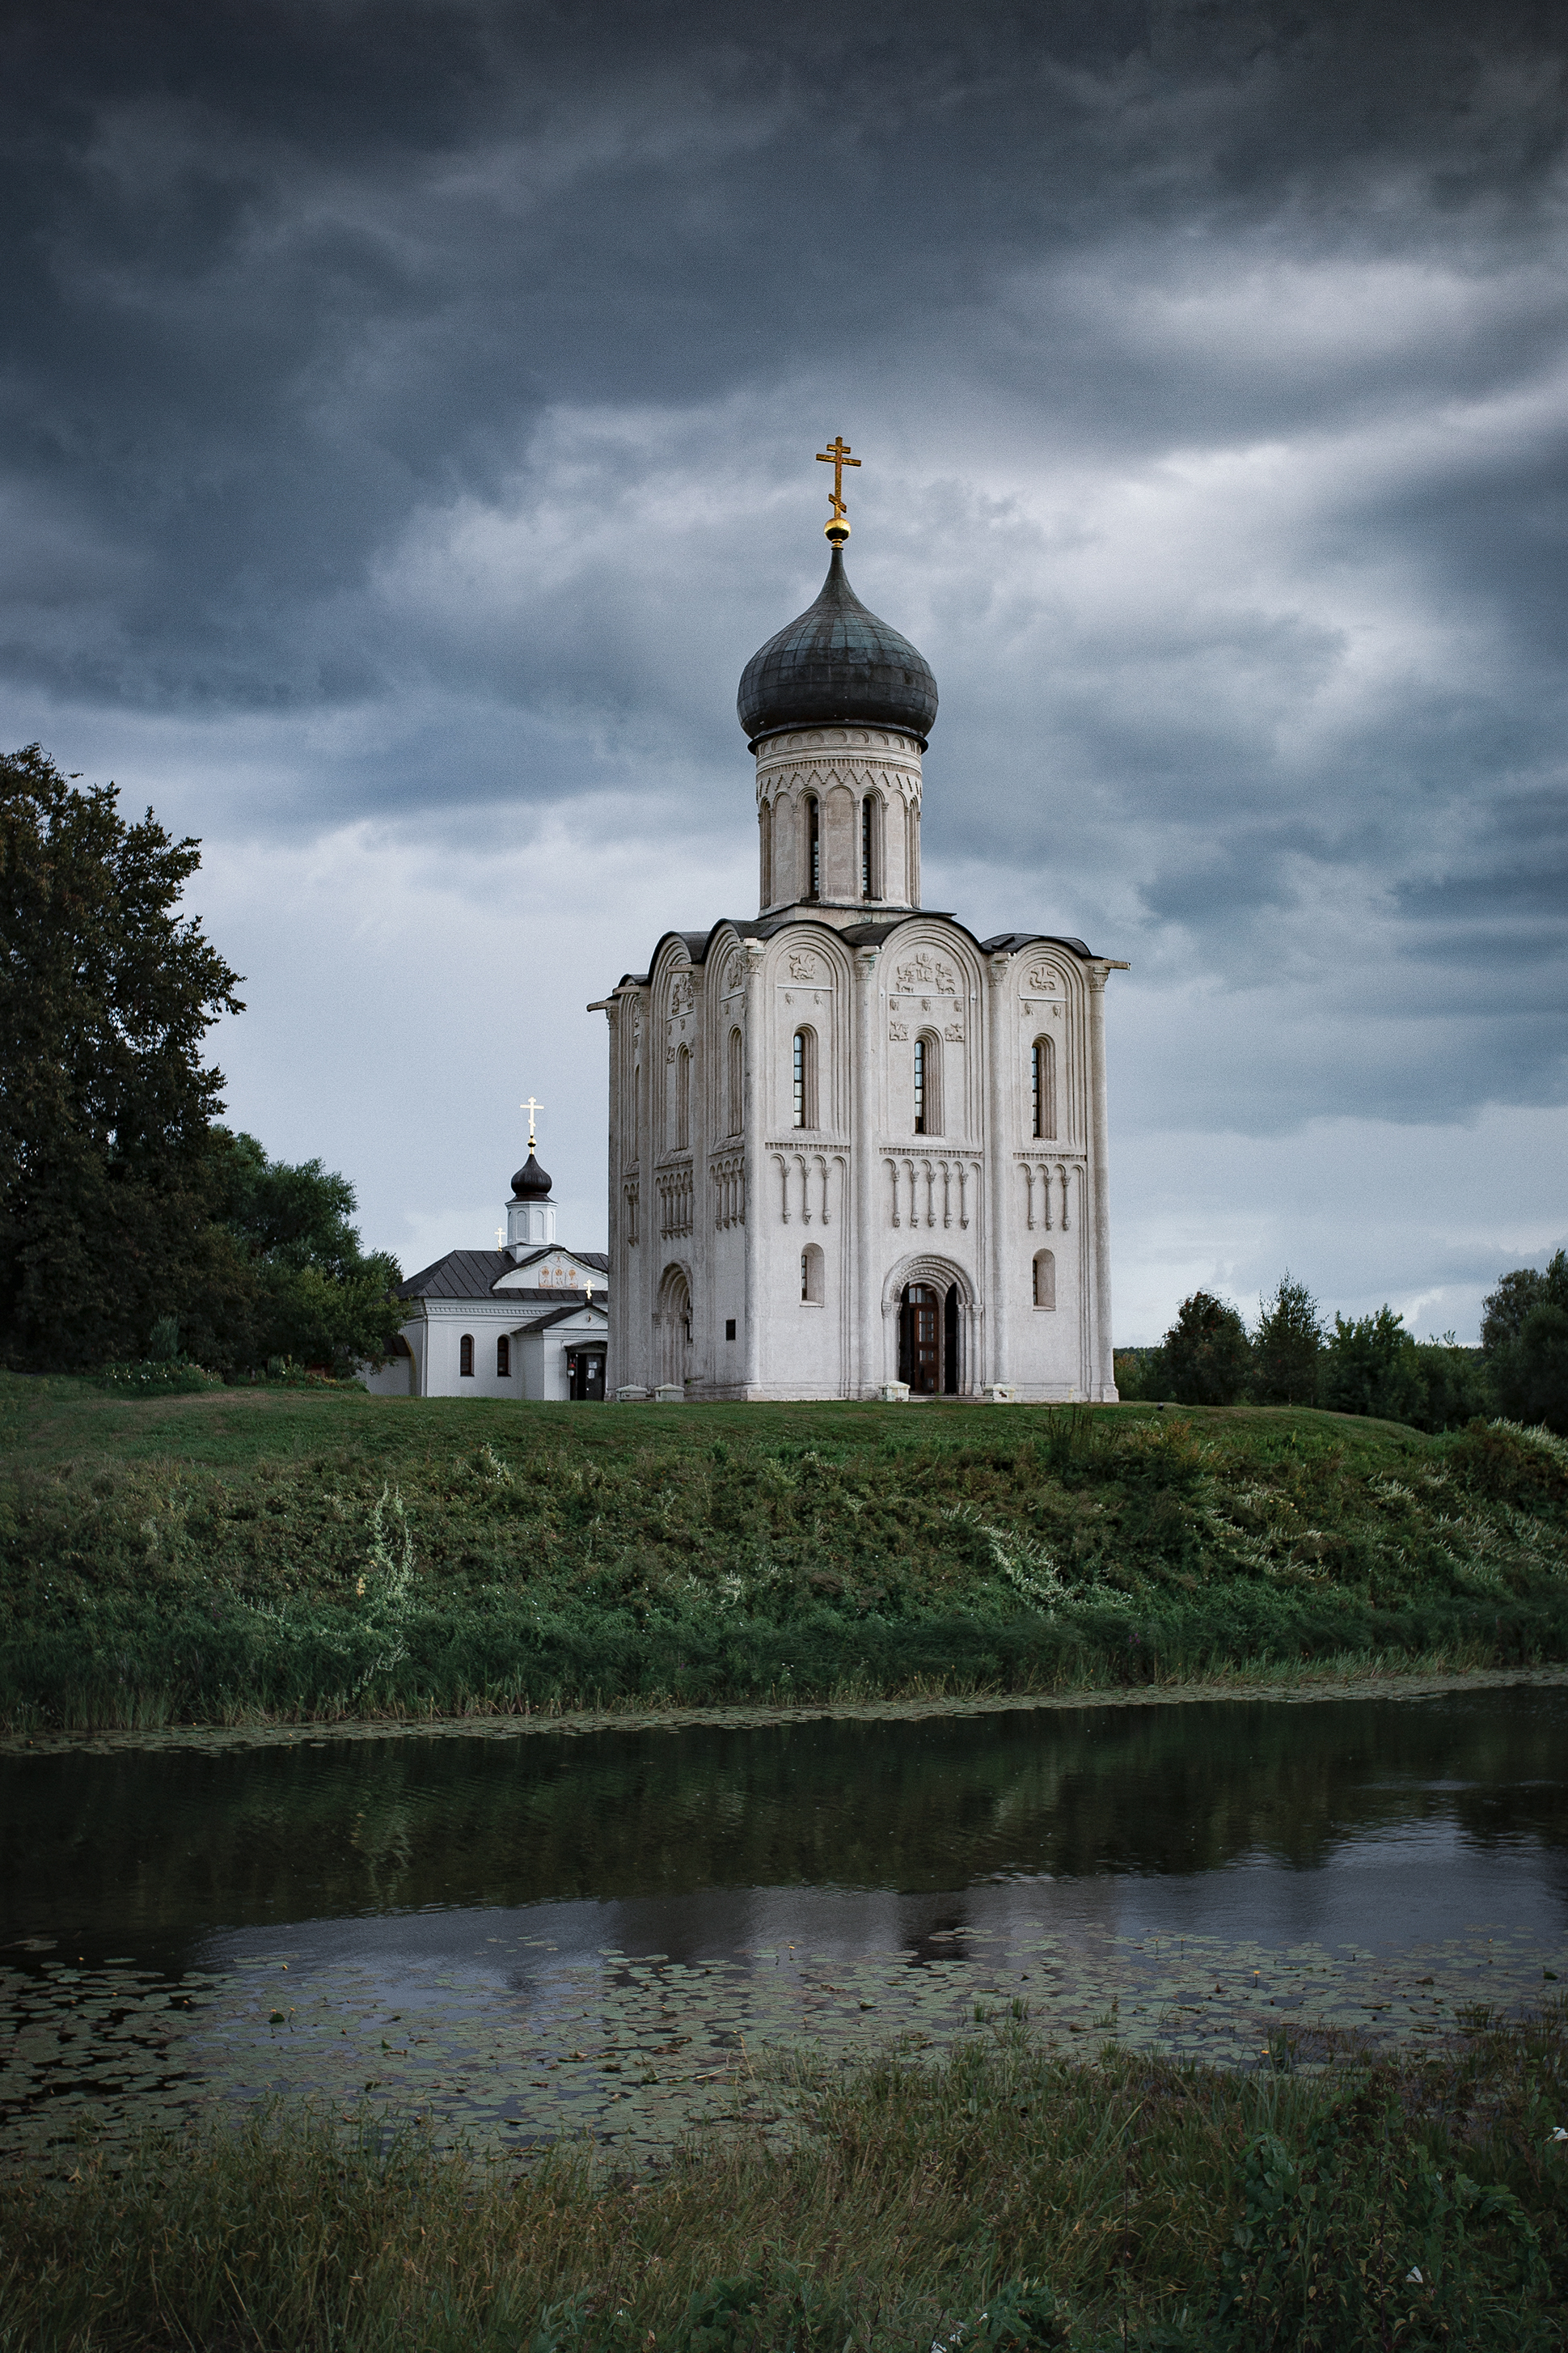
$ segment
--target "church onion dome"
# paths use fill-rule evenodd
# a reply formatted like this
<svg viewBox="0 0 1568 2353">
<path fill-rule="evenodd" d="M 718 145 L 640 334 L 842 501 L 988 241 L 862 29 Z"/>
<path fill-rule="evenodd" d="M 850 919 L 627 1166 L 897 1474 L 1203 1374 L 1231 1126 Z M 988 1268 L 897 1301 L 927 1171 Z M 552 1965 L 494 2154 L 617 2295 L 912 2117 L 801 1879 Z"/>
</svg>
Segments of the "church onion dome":
<svg viewBox="0 0 1568 2353">
<path fill-rule="evenodd" d="M 928 662 L 910 642 L 860 603 L 847 581 L 841 548 L 835 547 L 823 589 L 811 607 L 762 647 L 749 661 L 742 678 L 737 702 L 739 720 L 751 744 L 796 726 L 843 723 L 896 728 L 917 736 L 923 749 L 939 705 L 935 681 Z"/>
<path fill-rule="evenodd" d="M 512 1178 L 512 1194 L 514 1198 L 524 1200 L 545 1200 L 551 1193 L 552 1180 L 547 1172 L 542 1169 L 531 1149 L 528 1160 Z"/>
</svg>

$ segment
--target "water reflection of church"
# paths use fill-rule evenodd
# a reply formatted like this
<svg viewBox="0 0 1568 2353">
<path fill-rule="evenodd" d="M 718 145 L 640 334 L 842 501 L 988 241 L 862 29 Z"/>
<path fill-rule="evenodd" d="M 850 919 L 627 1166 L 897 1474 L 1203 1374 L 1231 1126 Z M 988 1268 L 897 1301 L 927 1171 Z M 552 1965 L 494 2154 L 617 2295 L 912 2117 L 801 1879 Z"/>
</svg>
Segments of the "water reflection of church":
<svg viewBox="0 0 1568 2353">
<path fill-rule="evenodd" d="M 759 914 L 659 939 L 647 974 L 626 976 L 604 1006 L 610 1024 L 610 1386 L 714 1398 L 799 1398 L 1015 1394 L 1023 1398 L 1112 1398 L 1103 989 L 1112 965 L 1074 939 L 1021 930 L 980 940 L 953 917 L 921 907 L 921 760 L 938 705 L 934 677 L 921 653 L 858 600 L 843 566 L 848 526 L 836 490 L 828 575 L 814 605 L 754 654 L 741 681 L 738 712 L 754 758 L 761 873 Z"/>
</svg>

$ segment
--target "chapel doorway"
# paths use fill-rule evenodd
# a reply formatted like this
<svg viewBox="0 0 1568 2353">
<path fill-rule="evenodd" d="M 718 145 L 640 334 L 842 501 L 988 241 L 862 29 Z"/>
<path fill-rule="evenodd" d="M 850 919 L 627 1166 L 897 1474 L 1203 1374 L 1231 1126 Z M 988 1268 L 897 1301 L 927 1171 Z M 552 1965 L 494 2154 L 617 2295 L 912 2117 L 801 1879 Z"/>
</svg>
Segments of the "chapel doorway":
<svg viewBox="0 0 1568 2353">
<path fill-rule="evenodd" d="M 959 1386 L 959 1294 L 956 1283 L 942 1291 L 931 1282 L 908 1284 L 901 1294 L 900 1326 L 900 1377 L 915 1396 L 957 1395 Z"/>
<path fill-rule="evenodd" d="M 573 1401 L 605 1401 L 605 1349 L 602 1346 L 591 1346 L 569 1349 L 565 1355 L 569 1398 Z"/>
</svg>

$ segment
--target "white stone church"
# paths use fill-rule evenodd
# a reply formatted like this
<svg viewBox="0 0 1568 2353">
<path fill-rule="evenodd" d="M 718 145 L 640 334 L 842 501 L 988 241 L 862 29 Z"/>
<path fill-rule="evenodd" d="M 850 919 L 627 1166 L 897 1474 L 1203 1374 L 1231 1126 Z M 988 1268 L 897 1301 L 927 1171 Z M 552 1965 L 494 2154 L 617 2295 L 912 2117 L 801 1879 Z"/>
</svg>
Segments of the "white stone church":
<svg viewBox="0 0 1568 2353">
<path fill-rule="evenodd" d="M 1104 989 L 1112 964 L 1075 939 L 1024 931 L 979 939 L 952 915 L 921 907 L 921 759 L 937 710 L 936 681 L 921 653 L 858 600 L 845 573 L 843 501 L 835 492 L 828 575 L 815 604 L 755 653 L 742 678 L 737 711 L 755 762 L 761 877 L 759 914 L 658 939 L 647 974 L 626 976 L 601 1008 L 609 1017 L 609 1392 L 720 1399 L 980 1397 L 1112 1400 Z"/>
</svg>

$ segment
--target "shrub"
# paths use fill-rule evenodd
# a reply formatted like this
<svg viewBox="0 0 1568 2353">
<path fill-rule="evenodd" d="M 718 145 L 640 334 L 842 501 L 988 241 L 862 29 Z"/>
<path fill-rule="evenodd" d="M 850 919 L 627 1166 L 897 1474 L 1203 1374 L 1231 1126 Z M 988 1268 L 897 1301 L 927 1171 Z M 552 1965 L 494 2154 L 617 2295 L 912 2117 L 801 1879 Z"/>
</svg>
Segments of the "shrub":
<svg viewBox="0 0 1568 2353">
<path fill-rule="evenodd" d="M 1251 1348 L 1242 1318 L 1232 1304 L 1200 1290 L 1181 1303 L 1176 1321 L 1165 1335 L 1163 1352 L 1168 1365 L 1170 1387 L 1175 1400 L 1184 1404 L 1226 1406 L 1235 1403 L 1247 1388 L 1251 1365 Z"/>
</svg>

